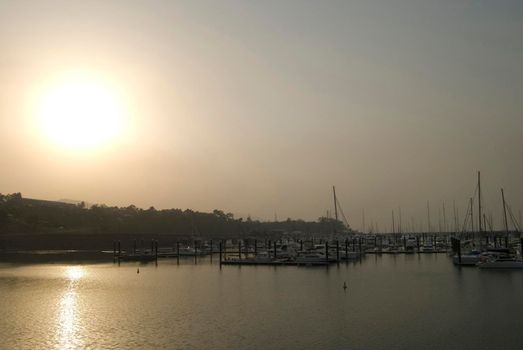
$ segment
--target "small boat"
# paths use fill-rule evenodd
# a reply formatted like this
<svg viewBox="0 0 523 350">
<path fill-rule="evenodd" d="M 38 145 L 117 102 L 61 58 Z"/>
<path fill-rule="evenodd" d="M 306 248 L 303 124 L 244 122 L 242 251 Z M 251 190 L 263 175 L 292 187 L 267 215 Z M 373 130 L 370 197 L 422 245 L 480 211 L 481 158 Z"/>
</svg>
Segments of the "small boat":
<svg viewBox="0 0 523 350">
<path fill-rule="evenodd" d="M 515 256 L 511 255 L 491 255 L 486 257 L 476 265 L 480 268 L 485 269 L 523 269 L 523 260 L 517 260 Z"/>
<path fill-rule="evenodd" d="M 267 251 L 259 251 L 257 255 L 254 257 L 246 259 L 247 260 L 252 262 L 253 263 L 269 263 L 273 262 L 273 258 L 271 257 Z"/>
<path fill-rule="evenodd" d="M 207 254 L 206 252 L 199 249 L 196 249 L 192 247 L 188 246 L 184 246 L 179 248 L 179 255 L 182 256 L 203 256 Z"/>
<path fill-rule="evenodd" d="M 400 252 L 400 250 L 398 246 L 396 245 L 392 245 L 394 246 L 390 246 L 388 253 L 391 254 L 399 254 Z"/>
<path fill-rule="evenodd" d="M 469 253 L 461 255 L 461 259 L 457 254 L 453 258 L 453 263 L 456 265 L 471 266 L 475 266 L 479 262 L 482 255 L 482 252 L 478 250 L 473 250 L 469 252 Z"/>
<path fill-rule="evenodd" d="M 427 242 L 429 243 L 424 244 L 422 248 L 422 253 L 434 253 L 434 247 L 432 243 L 431 242 Z"/>
<path fill-rule="evenodd" d="M 305 265 L 309 266 L 316 265 L 325 265 L 329 264 L 329 261 L 327 260 L 325 255 L 318 252 L 308 252 L 303 254 L 296 257 L 296 264 L 301 265 Z"/>
</svg>

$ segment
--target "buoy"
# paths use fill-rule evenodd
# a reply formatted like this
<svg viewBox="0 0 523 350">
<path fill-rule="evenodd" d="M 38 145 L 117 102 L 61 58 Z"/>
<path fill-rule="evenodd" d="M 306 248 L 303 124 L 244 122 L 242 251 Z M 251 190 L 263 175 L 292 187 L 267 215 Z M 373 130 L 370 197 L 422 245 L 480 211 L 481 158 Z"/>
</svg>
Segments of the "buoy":
<svg viewBox="0 0 523 350">
<path fill-rule="evenodd" d="M 139 268 L 137 268 L 137 274 L 141 273 L 140 272 Z"/>
</svg>

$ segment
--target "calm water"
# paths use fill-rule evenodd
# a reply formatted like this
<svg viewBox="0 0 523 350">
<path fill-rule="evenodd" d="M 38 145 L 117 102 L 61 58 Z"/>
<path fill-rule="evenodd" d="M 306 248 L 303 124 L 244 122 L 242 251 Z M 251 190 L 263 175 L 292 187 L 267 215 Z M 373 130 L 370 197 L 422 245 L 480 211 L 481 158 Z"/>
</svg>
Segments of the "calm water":
<svg viewBox="0 0 523 350">
<path fill-rule="evenodd" d="M 483 271 L 473 268 L 456 269 L 445 255 L 407 256 L 369 256 L 361 262 L 328 267 L 241 267 L 212 265 L 204 258 L 196 266 L 189 260 L 178 265 L 173 261 L 160 261 L 159 266 L 141 265 L 137 275 L 137 264 L 43 265 L 0 265 L 0 349 L 63 349 L 84 348 L 123 349 L 127 348 L 204 349 L 491 349 L 523 349 L 523 271 Z M 349 287 L 345 292 L 342 287 L 345 280 Z"/>
</svg>

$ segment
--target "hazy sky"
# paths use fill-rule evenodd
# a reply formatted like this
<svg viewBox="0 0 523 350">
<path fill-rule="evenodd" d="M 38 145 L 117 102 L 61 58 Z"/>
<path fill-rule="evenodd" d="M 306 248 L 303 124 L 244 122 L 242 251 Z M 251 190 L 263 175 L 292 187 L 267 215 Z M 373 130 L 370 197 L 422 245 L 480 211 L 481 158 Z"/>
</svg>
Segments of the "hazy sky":
<svg viewBox="0 0 523 350">
<path fill-rule="evenodd" d="M 335 184 L 344 212 L 352 226 L 360 229 L 364 207 L 368 224 L 377 221 L 381 230 L 390 226 L 391 212 L 401 206 L 404 222 L 426 223 L 426 202 L 431 202 L 433 226 L 437 226 L 438 210 L 445 203 L 450 218 L 454 199 L 462 222 L 466 204 L 475 187 L 477 169 L 482 171 L 486 208 L 500 224 L 501 185 L 515 212 L 522 208 L 523 92 L 523 1 L 510 1 L 208 1 L 0 1 L 0 193 L 19 192 L 28 197 L 55 199 L 70 198 L 105 204 L 189 208 L 206 211 L 216 208 L 260 219 L 296 217 L 315 219 L 332 207 L 331 186 Z M 112 85 L 125 109 L 125 126 L 113 142 L 86 152 L 57 146 L 47 139 L 36 121 L 34 99 L 68 71 L 86 72 Z"/>
</svg>

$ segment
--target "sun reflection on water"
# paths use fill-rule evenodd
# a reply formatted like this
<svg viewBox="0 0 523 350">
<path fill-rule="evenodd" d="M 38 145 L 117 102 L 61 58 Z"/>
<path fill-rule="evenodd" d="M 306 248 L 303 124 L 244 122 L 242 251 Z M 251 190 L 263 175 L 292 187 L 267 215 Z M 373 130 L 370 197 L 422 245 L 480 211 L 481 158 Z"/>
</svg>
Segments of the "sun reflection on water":
<svg viewBox="0 0 523 350">
<path fill-rule="evenodd" d="M 77 266 L 70 266 L 65 269 L 65 273 L 67 277 L 70 281 L 75 281 L 79 280 L 83 277 L 85 276 L 85 270 L 83 267 Z"/>
<path fill-rule="evenodd" d="M 78 287 L 79 282 L 86 274 L 84 267 L 74 266 L 69 266 L 65 268 L 65 276 L 68 281 L 67 287 L 61 296 L 58 303 L 57 336 L 57 349 L 72 349 L 81 348 L 81 337 L 79 336 L 80 324 L 80 318 L 78 315 Z"/>
</svg>

